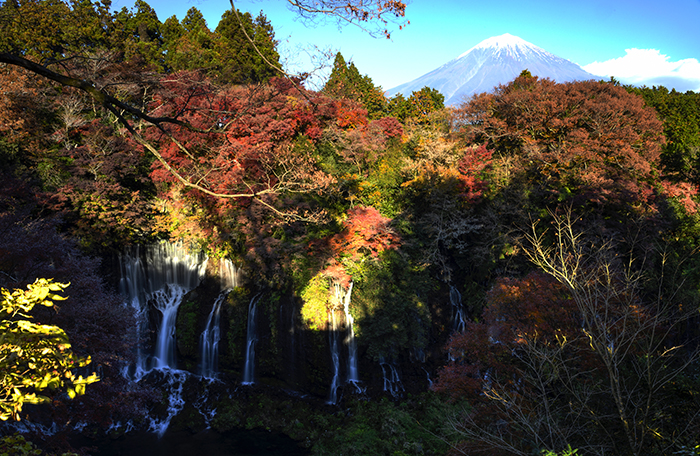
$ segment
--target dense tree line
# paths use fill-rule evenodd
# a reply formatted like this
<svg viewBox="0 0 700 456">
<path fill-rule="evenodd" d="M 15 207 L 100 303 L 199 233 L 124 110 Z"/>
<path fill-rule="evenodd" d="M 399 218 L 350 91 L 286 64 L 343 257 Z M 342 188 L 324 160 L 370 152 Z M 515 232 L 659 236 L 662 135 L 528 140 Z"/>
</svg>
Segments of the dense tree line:
<svg viewBox="0 0 700 456">
<path fill-rule="evenodd" d="M 109 65 L 129 63 L 133 66 L 142 67 L 156 73 L 170 73 L 182 70 L 197 69 L 225 83 L 253 83 L 269 79 L 275 72 L 262 58 L 279 65 L 274 32 L 267 18 L 261 12 L 255 19 L 248 13 L 226 11 L 215 30 L 210 30 L 200 11 L 192 6 L 181 22 L 174 15 L 161 22 L 152 7 L 142 0 L 137 0 L 133 9 L 123 8 L 115 13 L 111 9 L 111 2 L 74 1 L 69 3 L 38 1 L 12 1 L 3 3 L 0 10 L 0 28 L 3 37 L 0 43 L 0 52 L 31 58 L 40 63 L 57 68 L 65 67 L 67 60 L 82 60 L 83 65 L 89 62 L 96 74 L 82 73 L 76 68 L 71 68 L 81 77 L 92 80 L 101 73 L 114 72 L 114 66 L 104 71 Z M 263 55 L 258 54 L 246 37 L 241 23 L 257 48 Z"/>
<path fill-rule="evenodd" d="M 366 109 L 370 119 L 377 119 L 382 117 L 391 116 L 404 123 L 409 119 L 415 122 L 425 122 L 433 114 L 444 108 L 444 95 L 440 94 L 437 90 L 425 87 L 419 91 L 413 92 L 407 100 L 401 93 L 390 99 L 386 98 L 381 87 L 375 86 L 373 82 L 369 76 L 361 74 L 353 62 L 347 63 L 341 53 L 337 53 L 334 60 L 330 76 L 323 89 L 324 93 L 337 98 L 346 98 L 359 102 Z"/>
<path fill-rule="evenodd" d="M 469 323 L 466 331 L 454 335 L 448 345 L 452 360 L 443 370 L 435 388 L 454 398 L 467 398 L 473 408 L 450 421 L 453 429 L 464 436 L 460 451 L 482 451 L 495 455 L 530 454 L 534 451 L 578 449 L 578 454 L 692 454 L 696 445 L 698 417 L 692 397 L 698 358 L 698 333 L 692 329 L 698 317 L 696 234 L 698 212 L 695 183 L 683 179 L 668 154 L 671 150 L 692 160 L 694 150 L 669 147 L 662 132 L 677 131 L 679 119 L 660 115 L 636 93 L 669 93 L 663 89 L 635 89 L 594 81 L 559 84 L 524 74 L 490 94 L 477 95 L 456 111 L 460 137 L 469 142 L 485 143 L 493 151 L 485 215 L 503 231 L 508 225 L 518 230 L 506 240 L 520 240 L 503 252 L 511 258 L 508 272 L 494 275 L 485 295 L 482 318 Z M 691 103 L 696 94 L 674 95 Z"/>
</svg>

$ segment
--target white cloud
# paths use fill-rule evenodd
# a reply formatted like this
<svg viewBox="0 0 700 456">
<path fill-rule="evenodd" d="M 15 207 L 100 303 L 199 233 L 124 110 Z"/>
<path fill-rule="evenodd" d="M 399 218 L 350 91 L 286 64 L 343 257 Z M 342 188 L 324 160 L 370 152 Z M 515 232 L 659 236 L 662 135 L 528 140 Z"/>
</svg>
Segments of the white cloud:
<svg viewBox="0 0 700 456">
<path fill-rule="evenodd" d="M 700 92 L 700 62 L 695 58 L 681 60 L 674 62 L 667 56 L 654 49 L 626 49 L 626 56 L 602 62 L 594 62 L 582 67 L 587 71 L 595 75 L 607 77 L 614 77 L 622 82 L 634 85 L 645 85 L 649 86 L 662 85 L 670 89 L 674 88 L 679 91 L 691 90 Z"/>
</svg>

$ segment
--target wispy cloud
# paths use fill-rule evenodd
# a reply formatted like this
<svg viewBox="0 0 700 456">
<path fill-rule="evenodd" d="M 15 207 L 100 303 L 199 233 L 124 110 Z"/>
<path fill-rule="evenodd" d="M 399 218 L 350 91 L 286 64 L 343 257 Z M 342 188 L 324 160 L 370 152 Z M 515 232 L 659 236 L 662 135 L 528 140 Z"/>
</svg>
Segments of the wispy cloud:
<svg viewBox="0 0 700 456">
<path fill-rule="evenodd" d="M 654 49 L 634 49 L 626 49 L 626 56 L 602 62 L 595 62 L 582 67 L 587 71 L 595 75 L 607 77 L 614 77 L 624 83 L 635 85 L 658 86 L 664 86 L 670 89 L 674 88 L 678 91 L 684 92 L 690 90 L 700 92 L 700 62 L 693 58 L 672 62 L 669 57 Z"/>
</svg>

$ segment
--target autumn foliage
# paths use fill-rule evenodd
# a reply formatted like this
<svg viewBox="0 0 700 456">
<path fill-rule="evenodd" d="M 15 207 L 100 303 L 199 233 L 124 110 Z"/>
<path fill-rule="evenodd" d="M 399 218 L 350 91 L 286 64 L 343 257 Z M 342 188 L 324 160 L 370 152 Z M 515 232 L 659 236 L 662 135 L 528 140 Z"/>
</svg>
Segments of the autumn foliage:
<svg viewBox="0 0 700 456">
<path fill-rule="evenodd" d="M 145 393 L 129 390 L 119 370 L 134 341 L 124 336 L 134 319 L 101 275 L 110 268 L 98 258 L 109 258 L 127 245 L 166 239 L 192 242 L 214 257 L 231 259 L 245 268 L 245 293 L 265 290 L 269 305 L 259 311 L 268 350 L 280 329 L 294 323 L 300 347 L 328 348 L 319 331 L 328 329 L 329 316 L 347 295 L 363 369 L 377 386 L 383 378 L 376 364 L 400 366 L 416 392 L 433 382 L 441 400 L 470 404 L 465 413 L 444 417 L 457 452 L 521 456 L 575 446 L 581 454 L 639 454 L 646 443 L 659 454 L 684 454 L 683 446 L 697 445 L 697 325 L 686 317 L 698 304 L 700 225 L 698 214 L 697 97 L 596 81 L 558 83 L 526 73 L 453 109 L 444 107 L 444 96 L 429 87 L 387 100 L 383 90 L 338 53 L 324 90 L 310 90 L 305 79 L 280 73 L 276 36 L 266 17 L 228 11 L 213 31 L 196 8 L 161 23 L 152 7 L 140 0 L 132 11 L 113 12 L 103 3 L 35 1 L 0 3 L 0 17 L 27 21 L 0 20 L 0 264 L 0 286 L 20 289 L 40 276 L 71 284 L 68 297 L 49 318 L 65 330 L 78 357 L 90 356 L 104 378 L 76 402 L 55 401 L 51 413 L 109 426 L 114 418 L 139 411 Z M 361 25 L 403 23 L 404 2 L 288 1 L 303 17 L 315 11 Z M 453 334 L 458 306 L 467 330 Z M 277 350 L 268 365 L 279 364 L 286 350 Z M 559 216 L 571 214 L 569 231 Z"/>
<path fill-rule="evenodd" d="M 485 142 L 489 148 L 499 155 L 516 157 L 519 166 L 527 170 L 532 179 L 556 195 L 568 192 L 574 193 L 579 201 L 589 201 L 597 205 L 650 204 L 653 193 L 650 187 L 658 168 L 663 141 L 662 125 L 651 108 L 646 106 L 641 98 L 626 91 L 623 87 L 592 81 L 559 84 L 547 79 L 522 75 L 512 82 L 498 87 L 495 92 L 477 95 L 457 111 L 456 122 L 461 127 L 462 137 L 469 142 Z"/>
<path fill-rule="evenodd" d="M 600 447 L 618 454 L 645 454 L 652 446 L 662 452 L 689 437 L 685 434 L 673 435 L 660 415 L 678 413 L 697 426 L 696 415 L 689 415 L 677 390 L 677 381 L 685 377 L 685 369 L 697 359 L 697 350 L 692 342 L 687 348 L 678 343 L 676 332 L 690 315 L 676 305 L 672 296 L 657 300 L 643 293 L 645 277 L 630 266 L 621 262 L 612 245 L 593 240 L 576 231 L 569 216 L 553 215 L 552 237 L 533 228 L 533 234 L 527 236 L 527 255 L 541 271 L 531 272 L 521 279 L 498 278 L 486 296 L 486 306 L 481 321 L 468 323 L 464 332 L 453 335 L 446 348 L 451 360 L 442 370 L 434 389 L 456 399 L 467 400 L 473 408 L 454 420 L 450 425 L 466 439 L 459 448 L 464 451 L 481 451 L 495 455 L 525 454 L 543 450 L 560 451 L 570 446 L 593 453 Z"/>
<path fill-rule="evenodd" d="M 518 351 L 528 344 L 556 344 L 576 337 L 580 326 L 577 316 L 576 305 L 563 287 L 551 277 L 539 272 L 533 272 L 521 279 L 499 278 L 487 295 L 488 305 L 483 314 L 481 321 L 468 323 L 465 331 L 453 334 L 447 348 L 451 361 L 441 372 L 433 389 L 447 394 L 456 399 L 465 397 L 475 404 L 489 401 L 489 397 L 483 393 L 484 384 L 492 379 L 513 388 L 518 380 Z"/>
<path fill-rule="evenodd" d="M 163 161 L 155 161 L 151 175 L 156 183 L 167 183 L 191 192 L 205 204 L 225 211 L 240 204 L 247 205 L 253 200 L 266 198 L 265 203 L 274 204 L 274 198 L 283 193 L 324 192 L 334 180 L 317 168 L 310 146 L 320 138 L 320 132 L 330 123 L 343 117 L 338 104 L 327 98 L 298 90 L 289 80 L 278 79 L 263 87 L 218 87 L 194 73 L 182 73 L 166 78 L 161 91 L 154 99 L 155 114 L 163 116 L 178 116 L 186 125 L 170 126 L 163 130 L 154 127 L 148 135 L 160 145 Z M 196 183 L 197 188 L 187 187 L 191 183 Z"/>
<path fill-rule="evenodd" d="M 354 260 L 359 260 L 361 255 L 368 255 L 375 258 L 382 252 L 388 249 L 396 248 L 400 242 L 400 238 L 390 226 L 390 219 L 381 215 L 374 207 L 357 207 L 349 209 L 347 219 L 343 222 L 344 228 L 342 232 L 332 237 L 329 242 L 331 250 L 336 256 L 346 256 Z"/>
</svg>

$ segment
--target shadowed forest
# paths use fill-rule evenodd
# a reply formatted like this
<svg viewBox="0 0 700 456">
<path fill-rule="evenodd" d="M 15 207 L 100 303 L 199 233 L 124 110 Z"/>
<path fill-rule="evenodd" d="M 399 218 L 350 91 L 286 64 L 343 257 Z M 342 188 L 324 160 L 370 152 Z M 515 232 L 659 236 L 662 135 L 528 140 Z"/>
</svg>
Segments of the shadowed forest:
<svg viewBox="0 0 700 456">
<path fill-rule="evenodd" d="M 114 12 L 109 1 L 7 0 L 0 3 L 0 403 L 0 454 L 138 454 L 110 452 L 136 432 L 152 433 L 155 415 L 181 437 L 216 431 L 241 452 L 211 454 L 407 455 L 700 455 L 700 195 L 700 94 L 596 81 L 558 83 L 523 72 L 515 80 L 449 108 L 434 88 L 391 98 L 338 52 L 323 89 L 307 88 L 309 74 L 289 76 L 282 71 L 273 25 L 264 16 L 229 9 L 212 30 L 196 7 L 162 22 L 145 0 Z M 137 263 L 153 245 L 178 245 L 207 257 L 200 279 L 174 309 L 172 360 L 140 377 L 138 361 L 157 344 L 155 312 L 145 317 L 120 294 L 125 258 Z M 223 288 L 214 268 L 232 263 L 237 278 L 219 302 L 215 363 L 205 369 L 198 353 L 202 329 L 211 330 L 212 303 Z M 352 1 L 345 12 L 351 20 L 379 25 L 379 35 L 387 35 L 388 16 L 402 21 L 405 4 L 377 2 L 376 10 Z M 172 376 L 182 375 L 179 396 L 185 404 L 172 414 Z"/>
</svg>

